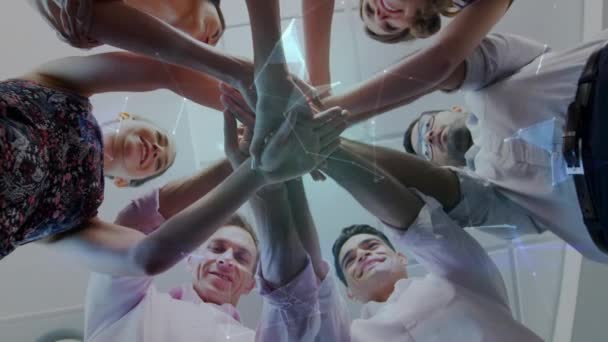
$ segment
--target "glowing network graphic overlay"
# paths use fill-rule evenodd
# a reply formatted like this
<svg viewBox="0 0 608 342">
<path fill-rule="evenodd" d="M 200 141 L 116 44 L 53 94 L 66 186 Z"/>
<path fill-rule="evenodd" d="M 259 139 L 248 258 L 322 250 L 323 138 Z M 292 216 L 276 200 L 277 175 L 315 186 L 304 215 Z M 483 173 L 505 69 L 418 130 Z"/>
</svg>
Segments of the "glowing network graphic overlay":
<svg viewBox="0 0 608 342">
<path fill-rule="evenodd" d="M 541 148 L 551 154 L 552 159 L 552 181 L 553 185 L 563 182 L 566 178 L 563 159 L 561 156 L 559 142 L 554 139 L 557 126 L 555 120 L 549 120 L 520 130 L 506 141 L 513 139 L 520 139 L 528 143 Z M 304 77 L 307 73 L 305 63 L 298 39 L 295 27 L 295 20 L 292 20 L 284 31 L 281 38 L 281 42 L 277 44 L 276 49 L 280 48 L 284 49 L 284 59 L 287 64 L 295 67 L 296 76 Z M 417 79 L 413 77 L 394 73 L 388 69 L 383 71 L 386 74 L 393 76 L 399 77 L 405 80 L 414 80 L 423 83 L 431 83 L 425 80 Z M 510 229 L 514 230 L 518 227 L 508 224 L 502 225 L 491 225 L 475 228 L 496 229 Z M 353 162 L 344 160 L 342 161 L 364 169 L 379 179 L 383 177 L 375 171 Z M 376 126 L 375 120 L 370 120 L 370 134 L 373 140 L 376 138 Z M 176 128 L 183 112 L 186 100 L 184 99 L 176 121 Z M 537 73 L 541 70 L 545 56 L 543 54 L 538 62 Z M 381 103 L 383 88 L 377 93 L 377 106 Z M 230 328 L 226 332 L 226 339 L 230 339 L 231 333 Z M 323 86 L 319 87 L 331 88 L 340 82 Z M 305 147 L 295 131 L 294 134 L 304 149 Z M 267 62 L 267 64 L 278 61 L 272 57 Z M 128 101 L 128 96 L 125 100 L 125 108 Z M 285 293 L 286 297 L 290 297 L 290 293 Z M 330 159 L 340 160 L 333 157 L 329 156 Z M 557 8 L 557 1 L 553 6 Z M 274 53 L 270 56 L 279 56 Z M 292 299 L 297 302 L 297 297 Z M 171 132 L 175 135 L 175 129 Z M 314 153 L 309 151 L 304 150 L 308 153 Z M 117 130 L 121 129 L 119 124 Z M 318 314 L 318 310 L 313 313 Z"/>
</svg>

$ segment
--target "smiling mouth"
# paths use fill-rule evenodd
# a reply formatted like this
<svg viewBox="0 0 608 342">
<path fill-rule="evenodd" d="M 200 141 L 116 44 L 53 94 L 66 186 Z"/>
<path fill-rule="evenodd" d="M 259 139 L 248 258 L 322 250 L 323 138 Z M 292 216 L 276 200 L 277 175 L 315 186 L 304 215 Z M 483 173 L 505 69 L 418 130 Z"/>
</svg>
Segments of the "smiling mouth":
<svg viewBox="0 0 608 342">
<path fill-rule="evenodd" d="M 369 270 L 374 266 L 379 263 L 383 262 L 386 259 L 384 258 L 376 258 L 366 261 L 364 264 L 361 268 L 360 275 L 359 273 L 359 278 L 361 278 L 364 274 L 365 272 Z"/>
<path fill-rule="evenodd" d="M 140 137 L 140 140 L 142 145 L 141 158 L 140 165 L 143 165 L 144 163 L 147 159 L 149 154 L 149 150 L 148 146 L 142 137 Z"/>
<path fill-rule="evenodd" d="M 211 272 L 209 273 L 219 278 L 232 283 L 233 281 L 231 277 L 217 272 Z"/>
</svg>

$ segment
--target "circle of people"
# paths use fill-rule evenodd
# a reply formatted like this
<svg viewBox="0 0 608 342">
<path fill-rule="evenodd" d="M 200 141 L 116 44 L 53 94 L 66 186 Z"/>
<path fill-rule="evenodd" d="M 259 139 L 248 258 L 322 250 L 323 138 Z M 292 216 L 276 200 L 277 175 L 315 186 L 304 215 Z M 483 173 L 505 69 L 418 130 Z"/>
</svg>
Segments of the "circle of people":
<svg viewBox="0 0 608 342">
<path fill-rule="evenodd" d="M 405 42 L 437 35 L 435 42 L 342 94 L 331 94 L 329 65 L 330 35 L 334 1 L 302 0 L 308 77 L 305 81 L 289 73 L 282 45 L 278 0 L 246 0 L 254 49 L 254 60 L 233 56 L 214 48 L 227 28 L 219 0 L 81 0 L 28 0 L 62 40 L 79 49 L 110 45 L 125 51 L 53 60 L 18 78 L 0 82 L 0 259 L 29 242 L 43 243 L 83 262 L 93 273 L 87 294 L 85 338 L 89 341 L 453 341 L 542 341 L 536 334 L 513 318 L 503 278 L 487 253 L 462 227 L 508 224 L 517 228 L 489 231 L 504 239 L 550 230 L 588 258 L 605 263 L 608 257 L 587 233 L 571 179 L 553 185 L 551 159 L 537 146 L 521 141 L 503 142 L 521 129 L 550 119 L 565 124 L 569 104 L 575 100 L 578 80 L 590 56 L 605 46 L 608 31 L 569 51 L 548 53 L 547 46 L 518 35 L 489 33 L 510 8 L 512 0 L 359 0 L 359 16 L 368 37 L 383 43 Z M 223 112 L 225 159 L 188 178 L 172 181 L 131 202 L 112 223 L 97 216 L 106 180 L 120 187 L 136 187 L 164 174 L 175 162 L 177 152 L 174 137 L 149 119 L 127 113 L 101 126 L 96 120 L 88 97 L 104 92 L 140 92 L 167 89 L 198 104 Z M 321 254 L 316 227 L 309 210 L 302 177 L 308 173 L 316 180 L 332 179 L 386 226 L 385 230 L 359 223 L 342 229 L 333 246 L 333 262 L 326 262 Z M 340 137 L 344 129 L 437 91 L 468 91 L 467 107 L 426 110 L 406 128 L 402 152 Z M 190 268 L 193 282 L 164 293 L 155 288 L 151 279 L 185 259 Z M 257 287 L 265 302 L 255 331 L 242 325 L 236 306 L 240 298 Z M 344 285 L 349 298 L 365 304 L 361 317 L 352 321 L 338 290 L 338 281 Z M 430 273 L 424 278 L 409 277 L 406 256 L 399 250 L 408 250 Z M 255 229 L 235 211 L 248 201 L 255 216 Z M 442 28 L 441 17 L 454 17 Z M 157 72 L 165 68 L 173 77 Z"/>
</svg>

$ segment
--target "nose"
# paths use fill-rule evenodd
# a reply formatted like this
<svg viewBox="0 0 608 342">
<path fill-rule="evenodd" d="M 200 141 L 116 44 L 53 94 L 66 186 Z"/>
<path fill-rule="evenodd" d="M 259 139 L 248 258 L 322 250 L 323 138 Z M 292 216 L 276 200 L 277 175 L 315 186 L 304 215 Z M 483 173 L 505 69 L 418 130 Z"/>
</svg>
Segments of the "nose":
<svg viewBox="0 0 608 342">
<path fill-rule="evenodd" d="M 435 134 L 433 130 L 431 130 L 427 132 L 424 138 L 428 143 L 433 144 L 433 141 L 435 137 Z"/>
<path fill-rule="evenodd" d="M 366 250 L 361 250 L 361 248 L 358 252 L 358 261 L 361 262 L 366 260 L 371 254 L 371 252 Z"/>
<path fill-rule="evenodd" d="M 386 13 L 378 6 L 376 9 L 376 16 L 378 20 L 384 20 L 388 18 L 389 17 L 388 13 Z"/>
<path fill-rule="evenodd" d="M 228 250 L 220 256 L 217 261 L 217 266 L 220 270 L 224 271 L 231 270 L 234 266 L 234 259 L 231 250 Z"/>
</svg>

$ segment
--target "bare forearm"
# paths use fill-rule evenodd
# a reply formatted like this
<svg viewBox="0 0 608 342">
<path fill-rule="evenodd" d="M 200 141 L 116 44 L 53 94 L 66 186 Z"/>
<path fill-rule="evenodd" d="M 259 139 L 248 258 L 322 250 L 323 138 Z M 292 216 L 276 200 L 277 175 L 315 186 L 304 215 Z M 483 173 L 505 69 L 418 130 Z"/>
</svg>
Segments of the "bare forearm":
<svg viewBox="0 0 608 342">
<path fill-rule="evenodd" d="M 181 65 L 212 76 L 218 79 L 235 86 L 240 82 L 246 82 L 252 78 L 251 71 L 238 60 L 222 53 L 213 47 L 207 46 L 159 19 L 137 10 L 120 1 L 111 1 L 107 2 L 95 2 L 92 22 L 89 35 L 100 42 L 161 60 L 171 64 Z"/>
<path fill-rule="evenodd" d="M 256 84 L 261 82 L 272 81 L 272 77 L 285 77 L 287 74 L 287 69 L 285 65 L 285 58 L 281 40 L 280 6 L 278 0 L 246 0 L 251 26 L 254 51 L 254 61 L 256 80 Z"/>
<path fill-rule="evenodd" d="M 405 186 L 415 188 L 429 196 L 433 197 L 439 201 L 444 208 L 448 209 L 457 204 L 460 199 L 460 187 L 459 182 L 454 172 L 446 168 L 440 167 L 430 162 L 410 154 L 384 147 L 372 145 L 342 138 L 342 146 L 349 151 L 367 160 L 385 171 Z"/>
<path fill-rule="evenodd" d="M 323 171 L 354 197 L 366 209 L 381 220 L 393 226 L 406 228 L 414 221 L 423 205 L 422 201 L 410 190 L 389 174 L 382 169 L 377 167 L 370 161 L 340 147 L 327 161 L 327 165 L 323 167 Z"/>
<path fill-rule="evenodd" d="M 430 49 L 418 53 L 376 75 L 370 79 L 358 85 L 346 93 L 334 96 L 326 101 L 327 107 L 339 106 L 350 111 L 352 122 L 359 122 L 399 106 L 410 103 L 423 96 L 438 89 L 443 80 L 450 75 L 456 66 L 452 66 L 449 59 L 444 60 L 437 56 L 439 54 L 438 49 Z"/>
<path fill-rule="evenodd" d="M 139 92 L 150 91 L 163 88 L 168 89 L 181 96 L 201 105 L 219 110 L 223 109 L 220 99 L 219 81 L 212 77 L 187 68 L 170 65 L 155 59 L 131 53 L 121 52 L 113 52 L 80 57 L 67 57 L 49 62 L 39 67 L 32 73 L 25 77 L 42 83 L 46 85 L 66 88 L 85 96 L 108 92 Z"/>
<path fill-rule="evenodd" d="M 157 230 L 149 235 L 133 248 L 134 259 L 144 267 L 149 274 L 157 274 L 169 268 L 182 259 L 184 255 L 193 251 L 210 236 L 253 194 L 264 184 L 264 178 L 256 171 L 252 170 L 246 161 L 225 180 L 206 195 L 175 215 Z"/>
<path fill-rule="evenodd" d="M 330 58 L 331 30 L 335 0 L 303 0 L 302 5 L 303 21 L 305 45 L 306 63 L 309 75 L 309 81 L 313 86 L 326 85 L 331 84 Z"/>
<path fill-rule="evenodd" d="M 258 194 L 252 197 L 250 201 L 256 220 L 257 231 L 260 242 L 260 263 L 265 280 L 277 286 L 283 285 L 291 281 L 304 267 L 306 260 L 306 253 L 295 229 L 285 185 L 271 189 L 264 189 Z"/>
<path fill-rule="evenodd" d="M 226 159 L 222 159 L 210 167 L 203 170 L 194 176 L 171 182 L 162 187 L 159 192 L 159 211 L 167 220 L 199 199 L 203 197 L 227 178 L 232 172 L 232 168 Z"/>
<path fill-rule="evenodd" d="M 318 234 L 315 223 L 310 211 L 302 178 L 299 178 L 285 183 L 286 185 L 291 212 L 295 228 L 303 247 L 311 258 L 312 264 L 316 274 L 319 279 L 324 279 L 326 275 L 323 265 L 323 260 L 321 252 Z"/>
</svg>

